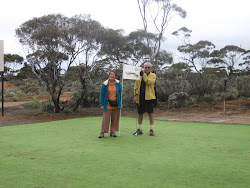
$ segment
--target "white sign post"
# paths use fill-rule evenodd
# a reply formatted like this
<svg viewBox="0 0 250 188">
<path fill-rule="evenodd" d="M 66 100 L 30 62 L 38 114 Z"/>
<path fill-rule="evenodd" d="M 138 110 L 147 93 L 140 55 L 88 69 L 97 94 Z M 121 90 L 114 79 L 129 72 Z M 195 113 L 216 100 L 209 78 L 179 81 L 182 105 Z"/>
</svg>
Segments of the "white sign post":
<svg viewBox="0 0 250 188">
<path fill-rule="evenodd" d="M 123 70 L 122 85 L 122 93 L 123 91 L 123 79 L 139 80 L 140 80 L 140 75 L 141 67 L 138 67 L 130 65 L 123 64 Z M 120 135 L 120 120 L 119 122 L 119 137 Z M 123 92 L 121 96 L 121 100 L 122 102 L 122 98 Z M 121 117 L 121 109 L 120 111 L 120 119 Z"/>
<path fill-rule="evenodd" d="M 0 40 L 0 72 L 4 72 L 4 41 L 2 40 Z"/>
<path fill-rule="evenodd" d="M 226 97 L 225 94 L 226 96 L 225 92 L 226 94 L 226 89 L 227 79 L 224 79 L 224 114 L 226 114 Z M 225 70 L 227 74 L 228 77 L 229 75 L 229 71 L 227 67 L 225 65 Z"/>
<path fill-rule="evenodd" d="M 0 40 L 0 68 L 2 83 L 2 116 L 4 116 L 4 41 L 2 40 Z"/>
</svg>

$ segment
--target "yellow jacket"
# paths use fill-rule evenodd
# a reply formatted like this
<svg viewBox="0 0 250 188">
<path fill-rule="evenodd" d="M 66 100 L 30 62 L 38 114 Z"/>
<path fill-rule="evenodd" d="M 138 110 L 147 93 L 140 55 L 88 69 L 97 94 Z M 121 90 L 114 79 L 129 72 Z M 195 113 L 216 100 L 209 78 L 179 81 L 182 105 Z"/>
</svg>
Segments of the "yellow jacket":
<svg viewBox="0 0 250 188">
<path fill-rule="evenodd" d="M 151 72 L 147 75 L 148 74 L 144 73 L 143 76 L 141 76 L 140 80 L 136 80 L 134 87 L 134 96 L 137 95 L 138 97 L 136 103 L 140 104 L 139 103 L 140 93 L 141 80 L 143 79 L 146 85 L 145 94 L 145 100 L 149 100 L 156 99 L 155 94 L 154 86 L 155 84 L 156 78 L 156 74 L 155 74 Z"/>
</svg>

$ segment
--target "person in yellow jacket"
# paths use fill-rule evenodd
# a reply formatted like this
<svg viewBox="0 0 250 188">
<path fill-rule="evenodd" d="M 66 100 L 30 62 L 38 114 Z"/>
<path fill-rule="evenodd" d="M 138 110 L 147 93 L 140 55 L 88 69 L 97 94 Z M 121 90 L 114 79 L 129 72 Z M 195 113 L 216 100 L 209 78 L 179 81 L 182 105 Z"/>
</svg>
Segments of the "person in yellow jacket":
<svg viewBox="0 0 250 188">
<path fill-rule="evenodd" d="M 151 72 L 152 66 L 150 62 L 146 62 L 144 65 L 144 68 L 141 69 L 140 76 L 141 76 L 140 80 L 136 80 L 134 87 L 134 99 L 137 104 L 138 108 L 138 128 L 134 134 L 134 135 L 138 135 L 143 134 L 142 129 L 143 113 L 147 112 L 149 116 L 150 126 L 150 130 L 149 134 L 150 136 L 154 136 L 154 118 L 153 114 L 154 100 L 156 99 L 155 92 L 154 88 L 156 79 L 156 74 Z"/>
</svg>

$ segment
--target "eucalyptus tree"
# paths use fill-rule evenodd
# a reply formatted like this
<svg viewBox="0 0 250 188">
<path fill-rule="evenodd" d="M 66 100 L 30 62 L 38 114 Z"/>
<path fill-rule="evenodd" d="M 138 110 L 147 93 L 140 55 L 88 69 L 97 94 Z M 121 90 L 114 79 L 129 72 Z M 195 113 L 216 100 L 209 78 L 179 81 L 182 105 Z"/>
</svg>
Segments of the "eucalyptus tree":
<svg viewBox="0 0 250 188">
<path fill-rule="evenodd" d="M 17 75 L 15 77 L 16 79 L 21 80 L 31 78 L 35 80 L 36 78 L 37 80 L 37 78 L 32 71 L 32 69 L 30 65 L 26 62 L 24 62 L 23 67 L 19 70 Z M 41 86 L 41 83 L 40 84 Z"/>
<path fill-rule="evenodd" d="M 199 41 L 198 43 L 191 45 L 193 44 L 188 44 L 182 45 L 178 47 L 178 51 L 182 54 L 181 58 L 194 68 L 197 73 L 201 76 L 202 76 L 202 74 L 201 70 L 205 69 L 207 66 L 210 59 L 210 55 L 215 47 L 215 46 L 212 42 L 206 41 Z"/>
<path fill-rule="evenodd" d="M 123 34 L 123 30 L 117 30 L 111 29 L 107 28 L 109 29 L 104 29 L 104 31 L 101 38 L 100 44 L 100 48 L 96 56 L 95 57 L 94 63 L 95 67 L 101 67 L 107 70 L 114 69 L 122 69 L 122 66 L 124 62 L 126 62 L 129 56 L 128 54 L 128 50 L 126 48 L 126 38 Z"/>
<path fill-rule="evenodd" d="M 156 73 L 162 73 L 162 70 L 166 68 L 168 66 L 166 65 L 170 65 L 173 64 L 174 60 L 173 59 L 173 54 L 165 50 L 160 50 L 158 60 L 158 72 Z"/>
<path fill-rule="evenodd" d="M 181 18 L 185 18 L 187 14 L 185 10 L 180 7 L 175 3 L 171 0 L 137 0 L 138 5 L 140 13 L 143 23 L 144 31 L 147 33 L 152 24 L 155 29 L 157 33 L 157 40 L 152 46 L 147 38 L 147 43 L 148 48 L 152 48 L 149 55 L 150 59 L 153 64 L 154 69 L 158 68 L 158 60 L 160 55 L 160 51 L 162 43 L 165 39 L 164 34 L 169 24 L 169 23 L 174 16 L 180 16 Z"/>
<path fill-rule="evenodd" d="M 79 97 L 75 102 L 73 107 L 73 111 L 76 111 L 80 105 L 86 104 L 87 98 L 87 92 L 88 88 L 87 81 L 88 83 L 90 78 L 89 74 L 92 69 L 92 62 L 93 62 L 91 58 L 97 54 L 101 46 L 103 36 L 105 32 L 105 28 L 98 22 L 85 15 L 77 15 L 69 19 L 69 22 L 72 27 L 68 27 L 68 31 L 65 32 L 64 38 L 66 42 L 64 47 L 68 48 L 67 52 L 66 52 L 68 56 L 72 57 L 76 66 L 74 70 L 76 75 L 79 79 L 81 84 L 81 91 Z"/>
<path fill-rule="evenodd" d="M 248 71 L 250 71 L 250 50 L 249 50 L 247 51 L 246 51 L 244 59 L 243 57 L 243 62 L 238 65 L 240 66 L 245 66 L 245 70 Z"/>
<path fill-rule="evenodd" d="M 170 93 L 177 92 L 187 92 L 188 90 L 188 85 L 187 76 L 190 72 L 191 74 L 191 67 L 187 64 L 183 62 L 179 62 L 179 63 L 172 64 L 172 65 L 164 70 L 164 75 L 162 76 L 164 80 L 167 84 L 164 85 L 168 88 L 164 88 L 161 90 L 168 89 L 169 91 L 173 91 Z M 168 84 L 171 83 L 173 84 Z"/>
<path fill-rule="evenodd" d="M 167 75 L 168 73 L 170 77 L 171 74 L 174 75 L 173 78 L 176 76 L 180 76 L 185 77 L 183 76 L 187 73 L 185 72 L 189 72 L 190 73 L 192 71 L 190 65 L 189 67 L 186 63 L 182 62 L 178 62 L 180 63 L 176 63 L 170 66 L 167 70 Z"/>
<path fill-rule="evenodd" d="M 210 55 L 215 46 L 212 42 L 206 41 L 199 41 L 198 43 L 194 44 L 188 44 L 182 45 L 178 47 L 178 50 L 181 54 L 181 59 L 183 60 L 190 66 L 194 69 L 196 73 L 194 74 L 190 74 L 188 75 L 193 77 L 190 80 L 190 85 L 192 89 L 193 94 L 197 94 L 198 96 L 202 96 L 208 92 L 210 90 L 211 86 L 209 79 L 206 75 L 203 74 L 203 70 L 206 70 L 206 68 L 210 59 Z"/>
<path fill-rule="evenodd" d="M 146 44 L 147 41 L 151 43 L 154 43 L 157 39 L 156 35 L 152 33 L 147 33 L 143 30 L 132 31 L 126 38 L 127 42 L 127 50 L 129 51 L 130 59 L 131 60 L 133 65 L 137 66 L 141 66 L 149 56 L 151 48 L 149 48 Z"/>
<path fill-rule="evenodd" d="M 191 47 L 190 39 L 192 31 L 185 27 L 183 27 L 179 29 L 178 30 L 173 32 L 172 35 L 176 36 L 182 43 L 182 46 L 186 46 L 190 45 Z M 187 64 L 186 66 L 190 65 L 189 64 L 189 60 L 187 59 L 182 62 Z M 183 58 L 180 57 L 178 58 L 183 60 Z M 182 56 L 183 54 L 183 53 L 186 54 L 183 51 Z M 178 57 L 178 54 L 177 55 Z"/>
<path fill-rule="evenodd" d="M 55 106 L 55 112 L 57 112 L 61 111 L 60 102 L 60 96 L 65 83 L 64 80 L 65 79 L 62 74 L 62 65 L 64 61 L 68 60 L 68 56 L 62 53 L 54 51 L 55 52 L 45 52 L 41 50 L 38 50 L 26 56 L 27 60 L 27 61 L 31 66 L 33 72 L 37 77 L 40 83 L 40 84 L 45 83 L 47 90 L 50 94 L 53 102 Z"/>
<path fill-rule="evenodd" d="M 33 72 L 41 82 L 45 82 L 47 89 L 50 94 L 55 107 L 55 112 L 59 112 L 63 109 L 60 103 L 60 97 L 67 78 L 67 73 L 70 67 L 77 63 L 76 59 L 82 55 L 85 57 L 85 66 L 87 65 L 90 52 L 96 49 L 97 38 L 95 34 L 96 33 L 95 28 L 101 28 L 99 23 L 92 20 L 89 16 L 79 15 L 69 18 L 59 14 L 50 14 L 42 17 L 34 18 L 24 23 L 18 28 L 16 30 L 16 34 L 20 42 L 26 50 L 28 63 L 31 65 Z"/>
<path fill-rule="evenodd" d="M 178 30 L 173 32 L 172 35 L 176 36 L 183 44 L 183 45 L 190 44 L 190 39 L 192 31 L 185 27 L 183 27 L 179 29 Z"/>
<path fill-rule="evenodd" d="M 126 38 L 127 40 L 127 45 L 126 49 L 128 50 L 129 59 L 131 60 L 133 65 L 140 66 L 148 60 L 149 60 L 149 55 L 151 52 L 151 48 L 149 48 L 146 44 L 147 40 L 150 44 L 154 44 L 157 40 L 157 35 L 153 33 L 147 33 L 143 30 L 132 31 Z M 171 53 L 165 50 L 160 50 L 159 52 L 158 63 L 158 67 L 157 72 L 159 73 L 161 69 L 165 67 L 167 63 L 168 64 L 172 64 L 173 62 L 173 57 Z"/>
<path fill-rule="evenodd" d="M 24 60 L 23 57 L 17 54 L 4 54 L 4 63 L 5 69 L 8 74 L 12 74 L 17 72 L 18 70 L 18 66 L 22 65 Z"/>
<path fill-rule="evenodd" d="M 170 70 L 177 73 L 181 71 L 182 73 L 180 76 L 181 80 L 182 90 L 183 93 L 184 89 L 184 88 L 186 84 L 186 79 L 188 75 L 191 72 L 192 64 L 190 65 L 189 59 L 187 57 L 186 60 L 183 58 L 181 57 L 183 57 L 185 53 L 183 52 L 182 51 L 181 56 L 183 56 L 178 58 L 183 60 L 184 61 L 173 65 Z M 190 40 L 191 35 L 192 31 L 185 27 L 183 27 L 179 29 L 178 30 L 173 32 L 172 35 L 176 36 L 182 43 L 183 47 L 185 44 L 186 46 L 191 45 Z M 182 71 L 182 70 L 186 70 L 187 71 Z M 178 53 L 177 56 L 179 56 Z M 178 73 L 177 75 L 179 75 Z M 178 70 L 179 69 L 181 70 Z"/>
<path fill-rule="evenodd" d="M 237 65 L 244 65 L 239 63 L 241 62 L 244 57 L 247 58 L 246 54 L 247 55 L 248 54 L 246 50 L 240 47 L 233 45 L 228 45 L 223 48 L 219 50 L 214 50 L 211 54 L 212 60 L 211 58 L 210 63 L 217 65 L 222 65 L 228 68 L 230 77 L 233 73 L 233 71 Z"/>
</svg>

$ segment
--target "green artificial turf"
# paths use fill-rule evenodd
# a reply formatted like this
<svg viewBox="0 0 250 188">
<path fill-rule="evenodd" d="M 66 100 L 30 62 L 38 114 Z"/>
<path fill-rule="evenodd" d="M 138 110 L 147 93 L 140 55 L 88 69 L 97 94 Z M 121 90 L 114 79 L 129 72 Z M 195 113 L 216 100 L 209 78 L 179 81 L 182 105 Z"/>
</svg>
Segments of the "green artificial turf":
<svg viewBox="0 0 250 188">
<path fill-rule="evenodd" d="M 155 120 L 155 136 L 149 136 L 149 123 L 146 118 L 143 123 L 144 135 L 133 136 L 136 126 L 136 118 L 122 117 L 121 122 L 121 136 L 114 138 L 105 133 L 105 138 L 99 139 L 102 117 L 88 117 L 82 118 L 42 123 L 0 127 L 0 187 L 9 188 L 25 188 L 30 187 L 43 188 L 92 187 L 122 187 L 126 188 L 141 187 L 171 187 L 210 187 L 240 187 L 245 188 L 250 186 L 250 125 L 244 125 L 179 122 Z"/>
</svg>

